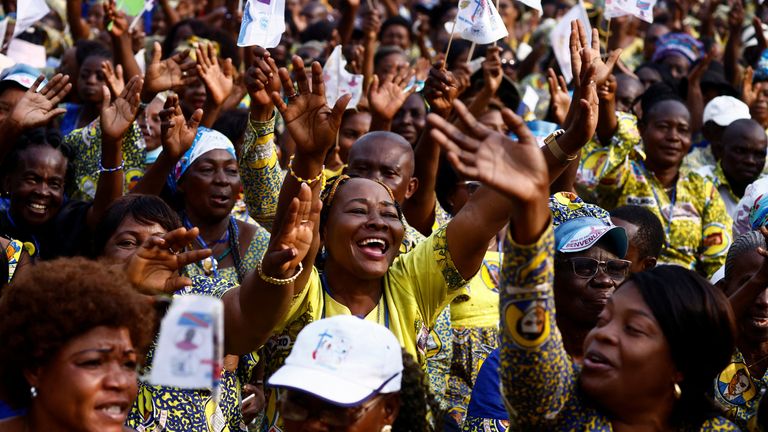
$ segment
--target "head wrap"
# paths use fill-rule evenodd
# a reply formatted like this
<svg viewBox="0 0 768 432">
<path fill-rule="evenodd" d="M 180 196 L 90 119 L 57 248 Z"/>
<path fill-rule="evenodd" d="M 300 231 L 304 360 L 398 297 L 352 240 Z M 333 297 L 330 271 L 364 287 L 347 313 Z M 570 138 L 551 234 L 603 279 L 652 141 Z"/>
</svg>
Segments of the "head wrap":
<svg viewBox="0 0 768 432">
<path fill-rule="evenodd" d="M 756 66 L 754 70 L 753 78 L 753 82 L 759 82 L 768 81 L 768 49 L 764 49 L 757 62 Z"/>
<path fill-rule="evenodd" d="M 224 135 L 217 131 L 200 126 L 191 147 L 184 154 L 177 163 L 171 175 L 172 184 L 177 184 L 183 175 L 198 158 L 207 153 L 214 150 L 224 150 L 231 154 L 233 158 L 236 158 L 235 150 L 231 141 Z"/>
<path fill-rule="evenodd" d="M 693 63 L 701 57 L 704 50 L 704 47 L 702 43 L 688 34 L 684 33 L 669 33 L 660 37 L 657 42 L 656 49 L 652 58 L 652 62 L 659 62 L 671 54 L 677 54 L 682 56 L 687 59 L 689 63 Z"/>
<path fill-rule="evenodd" d="M 751 208 L 749 214 L 749 222 L 752 230 L 759 230 L 760 227 L 764 226 L 768 226 L 768 194 L 763 194 L 758 196 Z"/>
</svg>

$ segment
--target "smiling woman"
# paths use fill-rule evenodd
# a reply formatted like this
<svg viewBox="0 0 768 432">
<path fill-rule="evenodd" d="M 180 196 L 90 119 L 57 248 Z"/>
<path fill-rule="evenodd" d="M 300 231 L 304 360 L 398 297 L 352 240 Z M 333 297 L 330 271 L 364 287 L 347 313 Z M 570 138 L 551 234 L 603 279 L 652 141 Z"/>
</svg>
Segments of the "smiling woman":
<svg viewBox="0 0 768 432">
<path fill-rule="evenodd" d="M 7 432 L 25 431 L 34 432 L 53 430 L 121 432 L 131 406 L 137 395 L 137 366 L 151 340 L 154 324 L 154 313 L 150 303 L 133 290 L 122 273 L 95 262 L 77 258 L 55 260 L 31 266 L 8 288 L 0 302 L 0 392 L 4 400 L 16 408 L 24 408 L 27 414 L 0 422 L 0 431 Z"/>
</svg>

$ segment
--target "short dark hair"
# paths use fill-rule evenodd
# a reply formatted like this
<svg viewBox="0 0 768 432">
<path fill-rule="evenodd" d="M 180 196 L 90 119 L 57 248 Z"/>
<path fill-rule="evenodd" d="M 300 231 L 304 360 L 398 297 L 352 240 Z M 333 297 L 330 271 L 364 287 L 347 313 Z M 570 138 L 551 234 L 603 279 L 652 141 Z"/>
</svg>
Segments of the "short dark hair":
<svg viewBox="0 0 768 432">
<path fill-rule="evenodd" d="M 663 102 L 672 101 L 677 101 L 687 109 L 685 102 L 674 88 L 665 82 L 660 82 L 652 85 L 644 92 L 640 98 L 641 103 L 642 115 L 641 122 L 647 123 L 647 119 L 656 107 Z"/>
<path fill-rule="evenodd" d="M 661 223 L 656 215 L 645 207 L 636 205 L 626 205 L 615 208 L 609 212 L 611 216 L 620 219 L 637 226 L 638 230 L 635 236 L 628 240 L 636 246 L 641 258 L 650 257 L 658 258 L 665 241 L 665 233 Z"/>
<path fill-rule="evenodd" d="M 411 29 L 411 25 L 410 21 L 400 15 L 396 15 L 386 19 L 381 25 L 380 31 L 378 37 L 379 40 L 381 40 L 383 35 L 387 28 L 394 26 L 400 26 L 405 27 L 407 31 L 410 38 L 413 39 Z"/>
<path fill-rule="evenodd" d="M 112 61 L 113 57 L 112 50 L 104 44 L 100 42 L 92 40 L 80 40 L 75 43 L 76 54 L 75 54 L 78 66 L 81 66 L 87 58 L 94 56 L 101 57 Z"/>
<path fill-rule="evenodd" d="M 70 148 L 65 144 L 60 131 L 56 128 L 50 128 L 40 127 L 28 130 L 21 135 L 17 140 L 12 150 L 8 155 L 2 165 L 0 171 L 5 175 L 14 172 L 18 167 L 22 153 L 30 148 L 38 146 L 50 147 L 61 152 L 65 159 L 69 160 L 71 153 Z M 69 180 L 69 174 L 66 179 Z"/>
<path fill-rule="evenodd" d="M 677 370 L 683 374 L 683 380 L 679 383 L 682 393 L 673 411 L 673 420 L 676 424 L 699 425 L 716 412 L 711 400 L 707 395 L 717 374 L 726 367 L 735 348 L 736 327 L 732 310 L 725 295 L 697 273 L 678 266 L 662 265 L 646 271 L 632 274 L 620 288 L 631 282 L 638 290 L 655 317 L 669 345 L 672 359 Z"/>
<path fill-rule="evenodd" d="M 30 386 L 24 376 L 24 370 L 44 366 L 69 342 L 97 327 L 127 328 L 134 346 L 141 359 L 152 339 L 155 325 L 155 315 L 151 304 L 131 287 L 121 269 L 116 269 L 97 262 L 78 257 L 39 262 L 19 274 L 5 291 L 0 301 L 0 390 L 5 401 L 15 408 L 26 407 L 30 401 Z"/>
<path fill-rule="evenodd" d="M 159 197 L 150 195 L 132 194 L 116 199 L 105 211 L 95 230 L 92 250 L 94 258 L 102 255 L 106 244 L 126 217 L 130 216 L 140 224 L 150 225 L 156 223 L 169 232 L 180 227 L 181 223 L 177 213 Z"/>
<path fill-rule="evenodd" d="M 374 56 L 374 65 L 378 65 L 382 60 L 384 58 L 390 55 L 397 54 L 407 57 L 406 53 L 398 46 L 390 45 L 379 46 Z"/>
</svg>

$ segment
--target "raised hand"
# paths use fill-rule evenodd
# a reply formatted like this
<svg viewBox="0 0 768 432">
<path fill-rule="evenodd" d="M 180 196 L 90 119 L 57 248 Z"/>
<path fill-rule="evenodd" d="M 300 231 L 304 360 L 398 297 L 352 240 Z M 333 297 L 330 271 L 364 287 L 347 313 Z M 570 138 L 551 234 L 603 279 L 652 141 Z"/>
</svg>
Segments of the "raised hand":
<svg viewBox="0 0 768 432">
<path fill-rule="evenodd" d="M 608 78 L 617 62 L 622 51 L 621 49 L 617 49 L 609 53 L 607 60 L 603 61 L 600 54 L 600 43 L 599 34 L 597 29 L 592 29 L 592 36 L 591 47 L 587 44 L 586 32 L 580 20 L 575 20 L 571 22 L 571 34 L 570 45 L 573 77 L 577 77 L 581 75 L 582 66 L 586 63 L 594 65 L 596 69 L 595 81 L 600 85 L 604 84 Z M 588 63 L 582 57 L 586 52 Z"/>
<path fill-rule="evenodd" d="M 320 212 L 322 204 L 319 200 L 312 201 L 312 192 L 308 184 L 302 184 L 298 196 L 293 199 L 285 216 L 285 223 L 281 226 L 278 234 L 274 236 L 262 260 L 262 271 L 268 276 L 280 279 L 290 278 L 296 273 L 296 269 L 306 256 L 313 242 L 314 228 L 319 222 Z"/>
<path fill-rule="evenodd" d="M 296 154 L 313 158 L 324 159 L 327 150 L 335 144 L 335 138 L 341 123 L 341 118 L 352 95 L 345 95 L 338 99 L 333 108 L 329 107 L 326 102 L 322 66 L 317 62 L 312 63 L 312 82 L 311 89 L 302 59 L 294 55 L 292 62 L 297 85 L 296 89 L 288 71 L 284 68 L 279 68 L 279 75 L 284 92 L 288 99 L 287 105 L 278 92 L 272 92 L 272 98 L 273 102 L 280 112 L 293 139 L 296 144 Z"/>
<path fill-rule="evenodd" d="M 597 88 L 597 94 L 600 101 L 604 101 L 611 102 L 615 100 L 615 98 L 617 87 L 617 81 L 614 75 L 611 73 L 605 83 Z"/>
<path fill-rule="evenodd" d="M 252 64 L 246 71 L 245 76 L 245 84 L 253 104 L 264 106 L 268 105 L 272 107 L 272 100 L 271 96 L 272 92 L 280 92 L 281 86 L 278 76 L 278 69 L 274 60 L 269 54 L 269 52 L 260 47 L 256 47 Z"/>
<path fill-rule="evenodd" d="M 127 263 L 125 268 L 128 279 L 139 292 L 150 295 L 162 293 L 171 294 L 176 291 L 192 284 L 191 279 L 179 275 L 178 271 L 187 265 L 211 256 L 212 252 L 210 249 L 193 250 L 185 252 L 181 252 L 187 244 L 194 242 L 199 232 L 198 228 L 187 229 L 180 228 L 166 234 L 163 238 L 153 237 L 140 247 Z"/>
<path fill-rule="evenodd" d="M 148 66 L 145 75 L 146 85 L 144 89 L 144 95 L 143 100 L 153 97 L 160 92 L 176 88 L 182 86 L 187 86 L 193 84 L 197 78 L 197 65 L 195 61 L 189 58 L 189 51 L 186 50 L 161 61 L 162 55 L 161 45 L 157 42 L 154 43 L 152 60 Z"/>
<path fill-rule="evenodd" d="M 197 68 L 198 74 L 205 85 L 211 102 L 217 106 L 222 105 L 227 98 L 232 93 L 234 86 L 234 77 L 235 71 L 231 59 L 227 59 L 220 64 L 213 44 L 198 46 L 195 50 L 198 63 Z"/>
<path fill-rule="evenodd" d="M 116 99 L 112 100 L 109 88 L 103 85 L 103 99 L 101 108 L 100 121 L 102 136 L 105 140 L 117 141 L 121 139 L 135 120 L 138 113 L 140 102 L 140 98 L 143 82 L 140 77 L 133 77 L 128 83 L 123 91 Z"/>
<path fill-rule="evenodd" d="M 105 78 L 105 81 L 110 90 L 112 97 L 116 97 L 122 93 L 125 87 L 123 71 L 122 65 L 118 63 L 114 70 L 111 63 L 108 59 L 101 63 L 101 68 Z"/>
<path fill-rule="evenodd" d="M 452 103 L 459 93 L 459 84 L 452 72 L 442 69 L 443 60 L 439 60 L 430 70 L 425 85 L 423 93 L 429 104 L 432 111 L 447 118 L 452 109 Z"/>
<path fill-rule="evenodd" d="M 570 106 L 571 100 L 564 77 L 556 75 L 553 69 L 549 68 L 547 72 L 547 79 L 549 87 L 550 97 L 550 110 L 555 121 L 558 124 L 565 127 L 567 113 Z"/>
<path fill-rule="evenodd" d="M 523 202 L 535 202 L 548 194 L 549 178 L 545 159 L 534 137 L 521 118 L 505 107 L 502 111 L 502 116 L 510 131 L 517 136 L 519 140 L 514 140 L 479 123 L 460 100 L 455 100 L 454 109 L 463 123 L 466 134 L 438 115 L 432 113 L 428 115 L 428 121 L 432 127 L 430 131 L 432 137 L 446 151 L 448 160 L 462 176 L 479 181 L 497 190 L 511 199 Z"/>
<path fill-rule="evenodd" d="M 106 28 L 110 35 L 114 37 L 119 38 L 128 33 L 129 25 L 127 17 L 125 13 L 117 9 L 114 0 L 110 0 L 104 3 L 105 10 L 104 17 L 104 28 Z"/>
<path fill-rule="evenodd" d="M 406 91 L 406 88 L 415 74 L 415 70 L 411 69 L 407 64 L 400 64 L 393 73 L 381 78 L 375 75 L 369 89 L 368 99 L 370 108 L 373 114 L 386 121 L 391 121 L 410 95 L 415 91 L 415 85 Z"/>
<path fill-rule="evenodd" d="M 24 130 L 44 126 L 52 119 L 66 112 L 65 108 L 57 108 L 58 105 L 72 88 L 68 75 L 56 74 L 41 90 L 37 90 L 44 79 L 43 75 L 39 76 L 14 107 L 9 117 L 9 121 L 13 122 L 19 129 Z"/>
<path fill-rule="evenodd" d="M 502 82 L 504 74 L 503 73 L 500 54 L 501 52 L 501 48 L 497 46 L 490 46 L 486 52 L 486 58 L 482 63 L 484 83 L 486 90 L 493 94 L 495 94 Z"/>
<path fill-rule="evenodd" d="M 755 88 L 753 84 L 753 79 L 754 71 L 751 66 L 747 66 L 744 72 L 742 80 L 742 98 L 745 104 L 749 106 L 755 101 L 757 93 Z"/>
<path fill-rule="evenodd" d="M 191 116 L 189 120 L 186 120 L 179 104 L 178 96 L 174 95 L 170 95 L 166 101 L 164 108 L 160 113 L 161 121 L 161 140 L 163 149 L 163 153 L 173 160 L 178 160 L 192 146 L 200 123 L 204 112 L 198 108 Z"/>
</svg>

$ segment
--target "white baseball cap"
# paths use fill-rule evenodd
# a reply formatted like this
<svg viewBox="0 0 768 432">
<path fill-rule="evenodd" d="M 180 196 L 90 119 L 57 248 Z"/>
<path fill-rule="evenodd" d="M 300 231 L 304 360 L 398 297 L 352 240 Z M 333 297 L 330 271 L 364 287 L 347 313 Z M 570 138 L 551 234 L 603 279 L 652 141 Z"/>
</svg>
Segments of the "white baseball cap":
<svg viewBox="0 0 768 432">
<path fill-rule="evenodd" d="M 740 100 L 731 96 L 719 96 L 712 99 L 705 107 L 703 114 L 703 123 L 710 121 L 714 121 L 718 126 L 727 127 L 733 122 L 740 119 L 750 119 L 751 117 L 748 106 Z"/>
<path fill-rule="evenodd" d="M 384 326 L 349 315 L 340 315 L 310 323 L 299 333 L 292 349 L 283 366 L 270 377 L 267 383 L 271 386 L 296 390 L 311 394 L 330 403 L 341 406 L 355 406 L 376 394 L 399 392 L 403 369 L 401 344 L 392 332 Z"/>
</svg>

